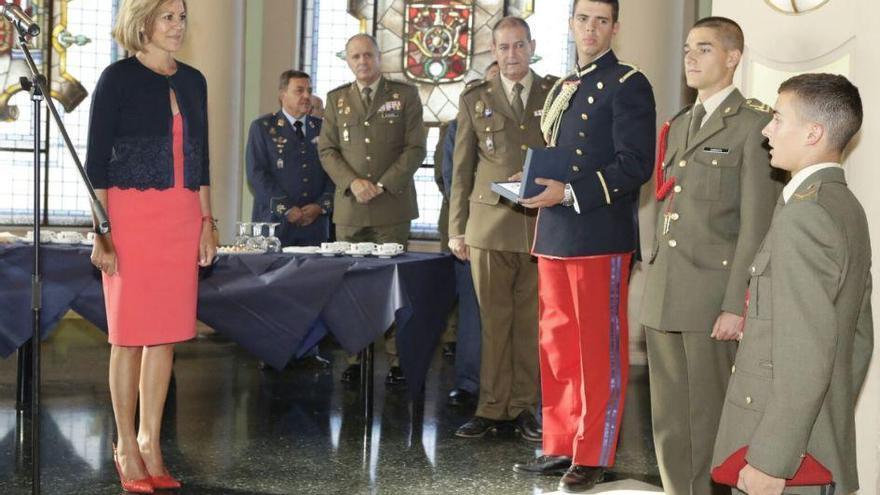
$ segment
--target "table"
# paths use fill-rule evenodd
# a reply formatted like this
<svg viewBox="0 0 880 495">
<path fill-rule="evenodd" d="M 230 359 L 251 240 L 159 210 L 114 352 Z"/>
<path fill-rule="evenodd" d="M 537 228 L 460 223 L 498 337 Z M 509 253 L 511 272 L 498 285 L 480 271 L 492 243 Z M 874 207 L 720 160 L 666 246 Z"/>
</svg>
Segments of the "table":
<svg viewBox="0 0 880 495">
<path fill-rule="evenodd" d="M 421 393 L 431 359 L 444 329 L 446 318 L 455 297 L 455 284 L 452 258 L 448 255 L 408 253 L 389 259 L 280 254 L 248 255 L 220 255 L 216 264 L 200 273 L 198 318 L 273 367 L 280 369 L 293 357 L 306 351 L 327 332 L 333 335 L 347 351 L 354 353 L 370 348 L 370 344 L 396 322 L 401 367 L 413 399 Z M 43 303 L 41 336 L 46 338 L 66 312 L 72 309 L 104 331 L 107 327 L 99 272 L 89 263 L 90 248 L 50 245 L 43 248 Z M 30 244 L 0 245 L 0 356 L 8 357 L 31 338 L 30 273 L 33 253 Z"/>
</svg>

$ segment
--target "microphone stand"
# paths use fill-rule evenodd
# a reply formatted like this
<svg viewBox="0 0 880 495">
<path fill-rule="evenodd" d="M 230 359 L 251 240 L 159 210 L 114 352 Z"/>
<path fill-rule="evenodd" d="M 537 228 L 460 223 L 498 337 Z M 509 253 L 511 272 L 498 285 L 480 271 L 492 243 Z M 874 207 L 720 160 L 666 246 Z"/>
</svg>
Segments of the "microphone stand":
<svg viewBox="0 0 880 495">
<path fill-rule="evenodd" d="M 40 258 L 41 194 L 40 166 L 41 126 L 41 105 L 44 101 L 61 134 L 71 156 L 90 195 L 91 206 L 96 219 L 98 233 L 105 234 L 110 233 L 110 225 L 106 212 L 97 197 L 51 97 L 46 78 L 41 74 L 32 57 L 28 45 L 30 36 L 19 23 L 14 23 L 19 36 L 18 43 L 24 54 L 31 78 L 21 77 L 20 82 L 22 88 L 30 93 L 33 104 L 33 167 L 34 179 L 33 204 L 34 250 L 33 254 L 32 291 L 33 333 L 29 343 L 24 346 L 30 346 L 30 369 L 26 366 L 25 349 L 19 351 L 18 382 L 18 406 L 20 411 L 27 402 L 26 397 L 29 391 L 30 403 L 32 494 L 39 495 L 40 491 L 40 395 L 41 373 L 40 350 L 41 324 L 41 301 L 42 287 Z M 21 434 L 18 440 L 23 443 L 25 435 Z M 19 413 L 19 420 L 24 415 Z"/>
</svg>

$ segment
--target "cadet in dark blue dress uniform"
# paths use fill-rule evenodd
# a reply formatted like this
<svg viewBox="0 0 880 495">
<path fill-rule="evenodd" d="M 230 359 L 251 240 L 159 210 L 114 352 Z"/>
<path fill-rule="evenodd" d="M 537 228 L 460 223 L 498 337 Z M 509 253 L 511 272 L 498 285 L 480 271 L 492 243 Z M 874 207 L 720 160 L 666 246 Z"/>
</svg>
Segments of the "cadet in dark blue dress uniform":
<svg viewBox="0 0 880 495">
<path fill-rule="evenodd" d="M 329 220 L 333 204 L 334 184 L 322 168 L 317 150 L 317 142 L 323 120 L 308 115 L 311 107 L 311 84 L 309 75 L 303 72 L 290 70 L 281 75 L 279 89 L 282 108 L 278 112 L 261 116 L 252 123 L 249 132 L 246 157 L 247 175 L 254 194 L 252 221 L 281 223 L 275 233 L 284 246 L 318 245 L 329 238 Z"/>
<path fill-rule="evenodd" d="M 538 257 L 539 287 L 539 341 L 543 410 L 543 456 L 534 461 L 515 465 L 514 470 L 549 475 L 570 466 L 558 486 L 566 493 L 590 490 L 602 477 L 604 467 L 613 466 L 628 376 L 627 300 L 629 272 L 633 255 L 638 256 L 638 201 L 641 186 L 651 178 L 656 119 L 652 89 L 646 77 L 634 66 L 620 62 L 609 47 L 619 28 L 617 0 L 576 0 L 570 25 L 577 48 L 578 67 L 575 73 L 561 80 L 547 98 L 541 123 L 547 145 L 568 151 L 569 174 L 565 182 L 537 179 L 548 187 L 540 194 L 521 203 L 528 208 L 540 208 L 532 253 Z"/>
</svg>

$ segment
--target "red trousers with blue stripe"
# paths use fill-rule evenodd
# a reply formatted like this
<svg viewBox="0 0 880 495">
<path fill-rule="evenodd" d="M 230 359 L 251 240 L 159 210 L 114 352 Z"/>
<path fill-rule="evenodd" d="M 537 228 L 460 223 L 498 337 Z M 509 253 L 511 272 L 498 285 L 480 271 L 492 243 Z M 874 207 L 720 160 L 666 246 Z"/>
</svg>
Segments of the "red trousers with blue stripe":
<svg viewBox="0 0 880 495">
<path fill-rule="evenodd" d="M 628 282 L 632 253 L 566 259 L 538 257 L 539 283 L 539 349 L 541 373 L 543 425 L 543 451 L 545 455 L 571 456 L 575 465 L 612 467 L 614 461 L 625 398 L 629 365 L 627 311 Z"/>
</svg>

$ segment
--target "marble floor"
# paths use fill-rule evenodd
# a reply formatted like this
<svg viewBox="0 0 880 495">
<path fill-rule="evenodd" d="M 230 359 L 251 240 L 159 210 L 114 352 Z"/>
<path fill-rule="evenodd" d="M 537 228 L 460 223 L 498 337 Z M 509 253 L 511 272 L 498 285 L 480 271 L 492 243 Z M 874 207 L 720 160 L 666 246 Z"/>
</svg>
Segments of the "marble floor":
<svg viewBox="0 0 880 495">
<path fill-rule="evenodd" d="M 536 448 L 509 431 L 474 441 L 455 438 L 453 432 L 473 411 L 451 408 L 444 401 L 453 381 L 453 364 L 438 353 L 429 372 L 424 401 L 413 405 L 402 391 L 386 390 L 382 380 L 387 366 L 377 352 L 375 416 L 370 429 L 365 428 L 356 391 L 338 382 L 345 365 L 343 350 L 325 344 L 322 353 L 332 360 L 332 369 L 323 371 L 294 366 L 281 372 L 260 370 L 258 361 L 237 345 L 214 335 L 180 345 L 163 428 L 163 449 L 167 463 L 186 485 L 177 493 L 247 495 L 280 494 L 538 494 L 554 492 L 558 479 L 525 477 L 511 472 L 512 462 L 535 455 Z M 114 428 L 106 377 L 109 352 L 104 335 L 83 320 L 67 319 L 43 346 L 42 479 L 43 494 L 121 494 L 109 450 Z M 660 485 L 650 434 L 649 398 L 646 367 L 632 367 L 617 465 L 608 480 L 630 479 Z M 0 494 L 30 494 L 28 459 L 16 448 L 20 430 L 15 407 L 16 358 L 0 360 Z"/>
</svg>

